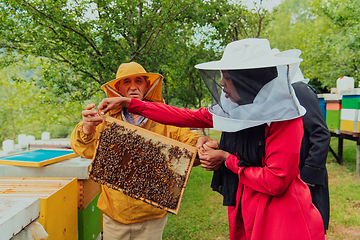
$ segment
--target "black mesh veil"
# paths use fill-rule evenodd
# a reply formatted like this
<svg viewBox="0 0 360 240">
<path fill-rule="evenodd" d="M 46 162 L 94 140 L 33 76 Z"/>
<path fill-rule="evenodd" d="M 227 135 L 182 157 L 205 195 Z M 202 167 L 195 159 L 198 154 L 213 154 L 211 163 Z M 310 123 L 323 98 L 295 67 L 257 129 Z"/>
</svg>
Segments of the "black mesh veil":
<svg viewBox="0 0 360 240">
<path fill-rule="evenodd" d="M 223 107 L 222 103 L 221 98 L 223 87 L 221 83 L 223 76 L 227 76 L 231 79 L 227 80 L 232 82 L 238 96 L 235 98 L 230 95 L 229 97 L 233 103 L 240 105 L 251 104 L 254 100 L 261 88 L 267 83 L 278 76 L 276 67 L 270 67 L 268 68 L 247 69 L 237 70 L 228 70 L 224 71 L 216 70 L 199 70 L 202 78 L 216 103 L 220 106 L 224 113 L 229 114 L 226 107 Z"/>
<path fill-rule="evenodd" d="M 209 111 L 213 114 L 213 118 L 214 128 L 220 131 L 232 132 L 251 127 L 275 121 L 289 120 L 303 115 L 305 111 L 300 105 L 294 93 L 289 80 L 289 65 L 277 66 L 261 68 L 230 70 L 199 69 L 201 77 L 209 90 L 211 94 L 215 104 L 209 107 Z"/>
<path fill-rule="evenodd" d="M 221 75 L 221 71 L 219 70 L 201 70 L 200 68 L 200 74 L 205 84 L 209 90 L 212 96 L 213 102 L 215 102 L 221 106 L 220 102 L 220 98 L 222 90 L 221 86 L 220 88 Z"/>
</svg>

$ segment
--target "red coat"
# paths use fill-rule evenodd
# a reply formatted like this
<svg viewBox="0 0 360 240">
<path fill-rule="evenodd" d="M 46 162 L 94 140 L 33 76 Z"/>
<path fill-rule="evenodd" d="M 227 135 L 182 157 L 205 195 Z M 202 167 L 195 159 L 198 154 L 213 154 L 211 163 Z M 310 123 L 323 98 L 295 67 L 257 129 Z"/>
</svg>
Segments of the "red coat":
<svg viewBox="0 0 360 240">
<path fill-rule="evenodd" d="M 231 234 L 233 239 L 264 240 L 262 239 L 287 240 L 324 239 L 324 229 L 321 215 L 312 203 L 309 187 L 300 179 L 300 174 L 298 166 L 300 149 L 303 132 L 302 123 L 302 118 L 292 120 L 272 123 L 266 127 L 265 138 L 266 143 L 265 148 L 265 153 L 263 157 L 263 163 L 264 167 L 250 167 L 246 168 L 237 166 L 238 158 L 231 154 L 226 161 L 227 167 L 239 175 L 239 184 L 237 194 L 237 207 L 229 207 L 229 220 L 230 230 L 236 230 Z M 239 206 L 242 210 L 238 211 Z"/>
<path fill-rule="evenodd" d="M 238 167 L 238 158 L 231 154 L 226 161 L 226 166 L 239 175 L 239 183 L 235 207 L 229 207 L 229 220 L 230 236 L 232 240 L 238 239 L 245 240 L 296 240 L 325 239 L 322 217 L 311 201 L 310 191 L 307 185 L 301 180 L 298 166 L 303 129 L 302 118 L 291 120 L 271 123 L 265 130 L 265 152 L 263 158 L 263 167 Z M 132 99 L 128 112 L 137 113 L 164 124 L 193 127 L 212 127 L 212 116 L 205 107 L 198 110 L 179 109 L 159 103 L 145 103 Z"/>
</svg>

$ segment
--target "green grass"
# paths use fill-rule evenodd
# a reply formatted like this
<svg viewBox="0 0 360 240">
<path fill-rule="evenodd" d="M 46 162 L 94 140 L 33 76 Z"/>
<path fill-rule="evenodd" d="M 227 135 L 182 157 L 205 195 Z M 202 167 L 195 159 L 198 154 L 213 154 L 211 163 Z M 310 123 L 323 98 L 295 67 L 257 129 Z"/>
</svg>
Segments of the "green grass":
<svg viewBox="0 0 360 240">
<path fill-rule="evenodd" d="M 229 239 L 228 229 L 227 208 L 222 205 L 222 197 L 219 193 L 212 191 L 210 185 L 212 176 L 212 172 L 207 171 L 199 166 L 192 169 L 178 214 L 177 215 L 169 214 L 168 217 L 168 222 L 162 239 Z"/>
<path fill-rule="evenodd" d="M 184 194 L 178 215 L 168 214 L 168 221 L 164 232 L 163 239 L 210 239 L 229 239 L 229 234 L 227 212 L 227 207 L 222 205 L 223 196 L 212 190 L 210 186 L 213 172 L 211 171 L 207 171 L 199 166 L 192 169 Z M 220 140 L 221 133 L 210 129 L 210 137 L 218 141 Z"/>
<path fill-rule="evenodd" d="M 355 174 L 351 172 L 347 171 L 347 169 L 341 166 L 336 163 L 329 163 L 327 167 L 328 167 L 329 175 L 330 179 L 329 179 L 331 207 L 331 220 L 333 224 L 337 225 L 341 225 L 345 227 L 360 226 L 360 212 L 359 208 L 360 204 L 360 180 L 356 178 Z"/>
<path fill-rule="evenodd" d="M 343 164 L 340 166 L 330 152 L 328 155 L 327 162 L 327 166 L 329 177 L 330 205 L 330 221 L 328 235 L 333 236 L 337 239 L 360 239 L 360 178 L 356 176 L 356 142 L 348 140 L 344 140 L 343 145 Z M 332 138 L 331 142 L 331 146 L 336 153 L 338 141 L 336 138 Z M 346 232 L 352 232 L 357 231 L 354 237 L 346 237 Z"/>
<path fill-rule="evenodd" d="M 356 143 L 357 142 L 344 139 L 343 142 L 343 165 L 351 172 L 356 172 Z M 338 139 L 332 136 L 330 145 L 333 150 L 337 153 L 338 145 Z M 332 153 L 328 154 L 328 162 L 330 159 L 330 163 L 332 160 L 336 162 L 335 158 L 330 154 Z"/>
<path fill-rule="evenodd" d="M 212 176 L 212 172 L 207 171 L 199 166 L 193 168 L 184 194 L 179 213 L 177 215 L 169 214 L 166 228 L 164 232 L 163 239 L 207 239 L 211 240 L 216 239 L 229 239 L 227 212 L 227 208 L 222 205 L 222 196 L 216 192 L 213 192 L 210 186 Z M 348 140 L 344 140 L 343 153 L 343 165 L 337 164 L 335 159 L 329 151 L 327 162 L 327 166 L 329 175 L 330 201 L 331 207 L 330 220 L 330 224 L 326 239 L 360 239 L 360 178 L 356 177 L 356 143 Z M 215 131 L 210 131 L 210 137 L 217 140 L 220 140 L 220 133 Z M 332 148 L 337 152 L 337 139 L 332 137 L 331 144 Z"/>
<path fill-rule="evenodd" d="M 209 132 L 209 137 L 213 139 L 218 141 L 218 142 L 220 141 L 221 133 L 222 132 L 211 129 Z"/>
</svg>

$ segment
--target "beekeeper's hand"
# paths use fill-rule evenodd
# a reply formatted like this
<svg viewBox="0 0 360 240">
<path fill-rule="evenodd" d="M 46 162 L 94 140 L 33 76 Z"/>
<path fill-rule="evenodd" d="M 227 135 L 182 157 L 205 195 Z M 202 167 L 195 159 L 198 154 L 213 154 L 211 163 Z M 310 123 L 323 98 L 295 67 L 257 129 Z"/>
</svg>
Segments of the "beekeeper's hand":
<svg viewBox="0 0 360 240">
<path fill-rule="evenodd" d="M 209 147 L 215 149 L 217 149 L 219 145 L 218 142 L 206 136 L 201 136 L 197 141 L 196 145 L 194 146 L 200 150 L 204 150 L 204 146 L 202 145 L 206 144 Z"/>
<path fill-rule="evenodd" d="M 204 151 L 203 145 L 206 144 L 211 147 L 216 149 L 217 147 L 218 149 L 218 142 L 206 136 L 202 136 L 200 137 L 199 137 L 195 146 L 197 148 L 198 152 L 203 151 Z M 200 165 L 200 160 L 198 156 L 198 154 L 194 161 L 193 165 L 194 167 Z"/>
<path fill-rule="evenodd" d="M 96 110 L 92 109 L 95 107 L 95 104 L 93 103 L 86 106 L 86 111 L 85 109 L 82 113 L 83 123 L 83 132 L 88 135 L 96 131 L 96 126 L 98 126 L 101 122 L 102 124 L 102 117 L 100 116 L 99 115 Z"/>
<path fill-rule="evenodd" d="M 128 107 L 130 103 L 131 99 L 132 98 L 122 97 L 114 97 L 110 98 L 106 98 L 101 101 L 98 106 L 98 110 L 101 116 L 102 115 L 106 114 L 109 111 L 111 110 L 118 109 L 121 107 Z"/>
<path fill-rule="evenodd" d="M 199 151 L 199 155 L 200 161 L 202 167 L 209 171 L 214 171 L 220 168 L 220 167 L 226 160 L 230 153 L 227 152 L 222 150 L 216 150 L 204 144 L 203 147 L 204 149 L 201 151 Z"/>
</svg>

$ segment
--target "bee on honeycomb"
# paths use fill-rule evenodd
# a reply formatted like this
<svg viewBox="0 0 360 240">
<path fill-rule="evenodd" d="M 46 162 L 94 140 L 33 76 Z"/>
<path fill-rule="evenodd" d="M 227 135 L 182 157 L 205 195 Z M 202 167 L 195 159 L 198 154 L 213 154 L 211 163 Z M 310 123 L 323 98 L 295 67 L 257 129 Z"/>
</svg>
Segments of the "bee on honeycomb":
<svg viewBox="0 0 360 240">
<path fill-rule="evenodd" d="M 89 177 L 100 184 L 104 184 L 115 189 L 122 191 L 127 195 L 134 198 L 143 200 L 157 207 L 163 208 L 176 209 L 180 203 L 181 190 L 185 187 L 188 170 L 190 165 L 186 166 L 186 171 L 179 172 L 174 168 L 183 158 L 192 159 L 192 153 L 186 149 L 163 143 L 155 139 L 147 138 L 136 132 L 136 130 L 131 130 L 114 122 L 108 123 L 101 133 L 98 146 L 95 157 L 90 167 Z"/>
</svg>

